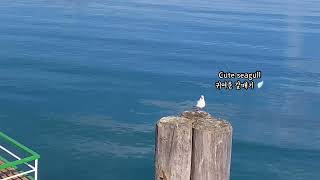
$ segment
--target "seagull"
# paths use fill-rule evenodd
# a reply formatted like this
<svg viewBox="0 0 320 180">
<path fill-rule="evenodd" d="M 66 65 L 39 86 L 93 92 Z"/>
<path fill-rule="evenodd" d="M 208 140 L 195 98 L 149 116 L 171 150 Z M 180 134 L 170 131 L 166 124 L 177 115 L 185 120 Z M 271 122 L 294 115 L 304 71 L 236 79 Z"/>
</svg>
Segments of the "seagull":
<svg viewBox="0 0 320 180">
<path fill-rule="evenodd" d="M 205 100 L 203 95 L 201 95 L 199 100 L 197 102 L 196 106 L 197 110 L 202 110 L 205 106 L 206 105 Z"/>
</svg>

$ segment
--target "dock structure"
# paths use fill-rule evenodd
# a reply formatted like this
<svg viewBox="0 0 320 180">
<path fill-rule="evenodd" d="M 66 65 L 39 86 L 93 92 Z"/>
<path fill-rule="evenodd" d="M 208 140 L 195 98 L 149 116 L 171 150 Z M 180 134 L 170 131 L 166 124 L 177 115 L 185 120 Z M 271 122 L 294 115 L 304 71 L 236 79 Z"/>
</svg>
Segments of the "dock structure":
<svg viewBox="0 0 320 180">
<path fill-rule="evenodd" d="M 10 157 L 14 159 L 15 160 L 10 161 L 0 154 L 0 180 L 38 180 L 38 162 L 41 156 L 32 150 L 13 139 L 1 132 L 0 133 L 0 138 L 4 144 L 0 143 L 0 153 L 2 153 L 6 154 L 6 157 Z M 19 156 L 16 151 L 23 152 L 23 154 L 27 154 L 26 157 Z M 23 172 L 22 169 L 26 169 Z M 12 150 L 15 149 L 15 151 Z"/>
<path fill-rule="evenodd" d="M 20 180 L 31 180 L 31 179 L 25 176 L 17 176 L 20 174 L 16 169 L 12 168 L 5 168 L 7 169 L 0 170 L 0 179 L 5 179 Z M 2 161 L 0 161 L 0 165 L 6 164 Z M 13 177 L 14 176 L 16 177 Z"/>
<path fill-rule="evenodd" d="M 156 128 L 155 162 L 155 180 L 230 180 L 231 151 L 232 147 L 232 127 L 230 123 L 224 120 L 219 120 L 215 118 L 208 113 L 202 111 L 190 112 L 186 111 L 181 114 L 181 116 L 170 116 L 161 118 L 157 123 Z"/>
</svg>

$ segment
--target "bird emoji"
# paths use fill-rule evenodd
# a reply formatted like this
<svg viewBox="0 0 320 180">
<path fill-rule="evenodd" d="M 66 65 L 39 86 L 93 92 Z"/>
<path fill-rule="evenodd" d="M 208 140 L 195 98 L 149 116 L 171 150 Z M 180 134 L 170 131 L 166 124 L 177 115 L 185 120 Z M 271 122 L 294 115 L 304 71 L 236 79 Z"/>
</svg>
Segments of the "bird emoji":
<svg viewBox="0 0 320 180">
<path fill-rule="evenodd" d="M 259 82 L 257 86 L 259 89 L 262 88 L 262 87 L 264 83 L 264 81 L 260 81 L 262 82 Z"/>
</svg>

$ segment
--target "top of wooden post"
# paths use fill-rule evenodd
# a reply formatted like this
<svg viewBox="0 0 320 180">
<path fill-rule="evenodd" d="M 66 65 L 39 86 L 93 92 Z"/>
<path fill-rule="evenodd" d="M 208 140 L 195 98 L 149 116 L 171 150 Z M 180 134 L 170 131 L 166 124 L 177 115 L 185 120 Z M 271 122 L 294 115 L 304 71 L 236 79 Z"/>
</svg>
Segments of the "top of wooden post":
<svg viewBox="0 0 320 180">
<path fill-rule="evenodd" d="M 194 112 L 188 111 L 186 111 L 181 114 L 181 117 L 189 119 L 193 122 L 193 128 L 195 129 L 211 131 L 232 131 L 232 127 L 230 123 L 228 121 L 220 119 L 218 119 L 214 117 L 210 114 L 206 112 L 202 111 L 192 111 Z"/>
<path fill-rule="evenodd" d="M 197 130 L 201 130 L 215 132 L 232 132 L 232 128 L 231 124 L 227 121 L 222 119 L 218 119 L 214 117 L 210 114 L 206 112 L 202 111 L 185 111 L 179 116 L 170 116 L 161 118 L 157 124 L 158 127 L 161 126 L 177 127 L 178 126 L 190 126 L 191 123 L 193 129 Z"/>
<path fill-rule="evenodd" d="M 193 122 L 189 119 L 184 117 L 168 116 L 166 117 L 161 118 L 157 124 L 160 125 L 171 125 L 184 124 L 188 124 Z"/>
<path fill-rule="evenodd" d="M 205 119 L 212 120 L 217 120 L 208 113 L 204 111 L 183 111 L 185 112 L 181 113 L 181 117 L 184 117 L 188 119 L 197 120 L 201 120 Z"/>
</svg>

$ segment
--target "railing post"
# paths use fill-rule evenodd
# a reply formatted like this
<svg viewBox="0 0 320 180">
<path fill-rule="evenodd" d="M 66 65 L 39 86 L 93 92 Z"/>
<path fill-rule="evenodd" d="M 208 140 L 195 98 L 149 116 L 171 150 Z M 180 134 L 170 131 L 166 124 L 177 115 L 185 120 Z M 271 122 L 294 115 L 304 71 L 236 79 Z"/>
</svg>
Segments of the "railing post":
<svg viewBox="0 0 320 180">
<path fill-rule="evenodd" d="M 38 180 L 38 159 L 35 160 L 35 165 L 34 178 L 36 180 Z"/>
</svg>

